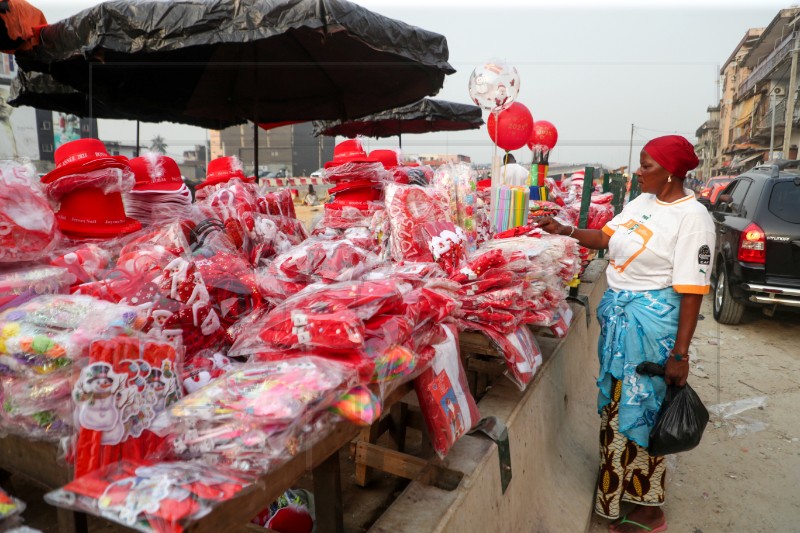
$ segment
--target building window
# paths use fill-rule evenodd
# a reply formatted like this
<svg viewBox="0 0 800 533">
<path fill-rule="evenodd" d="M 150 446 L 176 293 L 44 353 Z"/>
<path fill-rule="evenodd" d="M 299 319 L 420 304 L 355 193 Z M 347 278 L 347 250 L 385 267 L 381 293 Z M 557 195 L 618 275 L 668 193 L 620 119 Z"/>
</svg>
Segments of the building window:
<svg viewBox="0 0 800 533">
<path fill-rule="evenodd" d="M 41 125 L 41 129 L 45 131 L 48 131 L 52 129 L 52 125 L 51 121 L 42 121 Z"/>
<path fill-rule="evenodd" d="M 42 144 L 41 147 L 41 152 L 44 153 L 50 153 L 54 151 L 53 149 L 53 145 L 51 144 Z"/>
</svg>

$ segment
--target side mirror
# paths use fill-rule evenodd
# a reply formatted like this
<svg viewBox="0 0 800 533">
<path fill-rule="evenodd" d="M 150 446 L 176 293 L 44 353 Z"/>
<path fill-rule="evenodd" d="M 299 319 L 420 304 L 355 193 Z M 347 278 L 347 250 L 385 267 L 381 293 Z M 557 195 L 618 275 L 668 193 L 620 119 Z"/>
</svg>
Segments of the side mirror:
<svg viewBox="0 0 800 533">
<path fill-rule="evenodd" d="M 724 222 L 725 218 L 725 214 L 721 212 L 717 211 L 713 211 L 712 215 L 715 220 L 720 222 Z"/>
<path fill-rule="evenodd" d="M 728 202 L 723 200 L 719 200 L 721 201 L 718 201 L 714 208 L 714 212 L 722 214 L 726 213 L 730 211 L 730 206 Z"/>
</svg>

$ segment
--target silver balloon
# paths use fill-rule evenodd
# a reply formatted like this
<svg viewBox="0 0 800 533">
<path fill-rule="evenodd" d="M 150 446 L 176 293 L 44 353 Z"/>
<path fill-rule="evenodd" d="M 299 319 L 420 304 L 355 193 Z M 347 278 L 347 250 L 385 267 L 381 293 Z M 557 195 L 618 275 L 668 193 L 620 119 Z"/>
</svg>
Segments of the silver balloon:
<svg viewBox="0 0 800 533">
<path fill-rule="evenodd" d="M 499 59 L 492 59 L 484 64 L 475 68 L 472 73 L 469 80 L 469 93 L 472 100 L 475 104 L 487 110 L 501 109 L 505 108 L 515 101 L 519 91 L 520 79 L 516 68 Z"/>
</svg>

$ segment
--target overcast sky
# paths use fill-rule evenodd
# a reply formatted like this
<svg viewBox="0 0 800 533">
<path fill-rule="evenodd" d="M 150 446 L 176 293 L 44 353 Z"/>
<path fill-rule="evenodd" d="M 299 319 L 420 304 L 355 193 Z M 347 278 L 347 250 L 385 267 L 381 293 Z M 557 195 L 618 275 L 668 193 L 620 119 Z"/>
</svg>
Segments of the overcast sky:
<svg viewBox="0 0 800 533">
<path fill-rule="evenodd" d="M 692 140 L 697 129 L 707 118 L 706 107 L 718 103 L 718 70 L 750 27 L 766 27 L 780 9 L 791 5 L 773 0 L 731 0 L 611 1 L 553 0 L 549 2 L 508 0 L 357 0 L 359 4 L 387 16 L 445 35 L 449 44 L 450 62 L 458 72 L 448 77 L 436 98 L 469 104 L 467 85 L 472 69 L 495 56 L 518 68 L 521 82 L 518 100 L 531 110 L 535 119 L 550 120 L 559 129 L 559 142 L 551 156 L 551 162 L 597 162 L 614 167 L 628 164 L 632 123 L 634 167 L 641 147 L 648 139 L 666 133 L 681 133 Z M 477 131 L 403 136 L 403 148 L 406 153 L 459 153 L 471 156 L 474 161 L 490 161 L 493 146 L 484 127 Z M 187 126 L 142 124 L 143 143 L 159 133 L 166 137 L 171 152 L 177 155 L 194 143 L 204 143 L 205 131 Z M 31 0 L 52 23 L 100 2 L 89 0 Z M 134 141 L 135 123 L 101 121 L 100 134 L 105 140 Z M 397 147 L 395 139 L 369 141 L 370 147 Z M 520 160 L 528 160 L 531 154 L 525 147 L 515 153 Z"/>
</svg>

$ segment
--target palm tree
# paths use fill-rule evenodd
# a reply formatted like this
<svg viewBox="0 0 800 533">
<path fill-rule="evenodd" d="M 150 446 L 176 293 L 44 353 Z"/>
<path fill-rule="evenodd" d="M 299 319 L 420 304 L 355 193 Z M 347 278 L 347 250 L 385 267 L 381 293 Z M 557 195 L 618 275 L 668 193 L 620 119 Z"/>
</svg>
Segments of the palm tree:
<svg viewBox="0 0 800 533">
<path fill-rule="evenodd" d="M 162 136 L 157 135 L 151 140 L 150 151 L 158 152 L 162 154 L 166 153 L 167 146 L 166 141 Z"/>
</svg>

